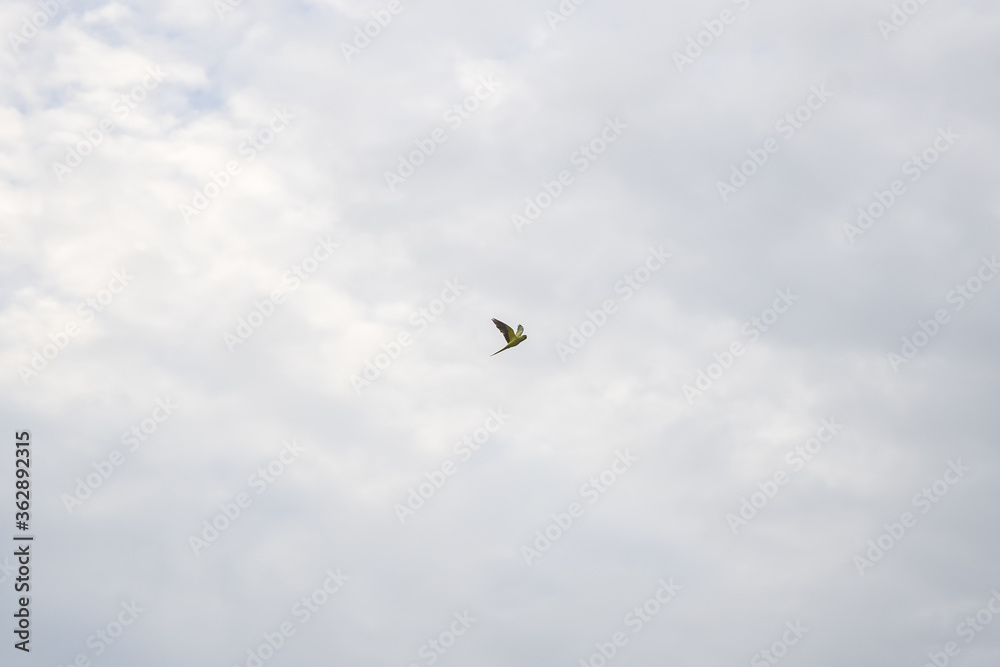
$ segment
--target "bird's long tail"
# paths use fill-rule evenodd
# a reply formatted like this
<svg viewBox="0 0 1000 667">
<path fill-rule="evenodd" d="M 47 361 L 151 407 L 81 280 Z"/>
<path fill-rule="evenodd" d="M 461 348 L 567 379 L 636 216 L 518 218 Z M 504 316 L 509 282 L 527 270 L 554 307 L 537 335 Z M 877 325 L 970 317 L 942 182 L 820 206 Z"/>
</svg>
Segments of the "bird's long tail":
<svg viewBox="0 0 1000 667">
<path fill-rule="evenodd" d="M 508 349 L 509 346 L 505 346 L 505 347 L 490 355 L 490 356 L 494 356 L 499 353 L 507 349 Z"/>
</svg>

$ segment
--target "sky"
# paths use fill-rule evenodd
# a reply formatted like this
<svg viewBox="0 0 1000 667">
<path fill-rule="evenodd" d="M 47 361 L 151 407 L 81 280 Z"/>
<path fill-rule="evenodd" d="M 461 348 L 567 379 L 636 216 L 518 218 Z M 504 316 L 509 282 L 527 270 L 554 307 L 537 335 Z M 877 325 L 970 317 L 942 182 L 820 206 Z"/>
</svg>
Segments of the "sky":
<svg viewBox="0 0 1000 667">
<path fill-rule="evenodd" d="M 419 0 L 151 0 L 144 2 L 13 0 L 0 4 L 0 399 L 3 522 L 0 579 L 5 665 L 296 667 L 306 665 L 550 667 L 675 665 L 993 667 L 1000 659 L 997 418 L 1000 176 L 1000 6 L 988 0 L 796 2 L 789 0 L 462 3 Z M 16 648 L 18 546 L 30 541 L 29 652 Z M 29 433 L 29 518 L 15 524 L 17 433 Z M 491 318 L 524 328 L 526 340 L 508 351 Z"/>
</svg>

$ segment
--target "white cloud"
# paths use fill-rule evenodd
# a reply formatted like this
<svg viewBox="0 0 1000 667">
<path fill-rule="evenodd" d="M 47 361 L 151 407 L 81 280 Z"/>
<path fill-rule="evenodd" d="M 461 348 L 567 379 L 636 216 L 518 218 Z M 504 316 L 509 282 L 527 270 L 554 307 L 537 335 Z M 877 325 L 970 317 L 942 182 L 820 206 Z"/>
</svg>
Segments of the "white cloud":
<svg viewBox="0 0 1000 667">
<path fill-rule="evenodd" d="M 478 619 L 439 664 L 578 664 L 623 627 L 625 615 L 666 579 L 684 588 L 611 662 L 746 663 L 799 618 L 809 630 L 784 661 L 820 666 L 849 664 L 860 652 L 881 664 L 920 664 L 955 637 L 955 625 L 984 606 L 997 582 L 994 523 L 997 290 L 990 284 L 896 374 L 885 360 L 1000 243 L 997 231 L 996 93 L 986 64 L 996 61 L 999 11 L 980 2 L 928 3 L 886 41 L 876 25 L 893 3 L 583 3 L 553 32 L 544 15 L 559 3 L 407 3 L 350 64 L 340 49 L 384 2 L 241 3 L 221 21 L 210 2 L 83 3 L 73 0 L 0 66 L 0 356 L 3 423 L 33 432 L 33 524 L 39 538 L 33 660 L 69 665 L 79 652 L 105 665 L 240 664 L 338 567 L 352 578 L 264 664 L 428 664 L 419 651 L 465 609 Z M 187 540 L 292 438 L 307 450 L 209 549 L 195 558 Z M 862 578 L 852 561 L 955 458 L 974 469 Z M 581 496 L 580 487 L 627 447 L 639 460 L 529 569 L 519 548 Z M 944 126 L 962 136 L 854 245 L 842 230 Z M 734 536 L 725 518 L 833 414 L 844 430 Z M 58 498 L 122 445 L 121 437 L 167 395 L 182 406 L 71 516 Z M 500 405 L 514 416 L 402 527 L 393 508 Z M 720 201 L 717 184 L 821 83 L 834 94 L 727 202 Z M 564 364 L 555 348 L 661 243 L 671 259 Z M 612 117 L 630 125 L 522 234 L 510 221 Z M 800 297 L 691 405 L 681 390 L 788 288 Z M 400 187 L 390 193 L 383 174 L 438 126 L 448 136 Z M 738 18 L 680 73 L 672 55 L 726 7 Z M 98 658 L 86 639 L 134 598 L 145 612 Z M 404 330 L 414 339 L 359 395 L 349 379 Z M 231 353 L 223 337 L 278 287 L 286 300 Z M 107 116 L 116 124 L 61 182 L 52 169 Z M 327 236 L 340 247 L 292 292 L 284 276 Z M 491 75 L 503 84 L 456 129 L 443 116 Z M 178 211 L 234 160 L 241 168 L 188 225 Z M 457 276 L 469 288 L 423 329 L 410 319 Z M 123 269 L 135 279 L 88 323 L 78 309 Z M 70 322 L 81 328 L 26 384 L 19 374 Z M 530 339 L 501 356 L 492 317 L 523 326 Z M 140 86 L 152 66 L 168 75 L 122 115 L 112 106 Z M 989 629 L 963 651 L 963 664 L 987 664 L 995 648 Z M 0 12 L 4 37 L 38 8 L 13 2 Z M 295 117 L 259 149 L 246 148 L 284 108 Z"/>
</svg>

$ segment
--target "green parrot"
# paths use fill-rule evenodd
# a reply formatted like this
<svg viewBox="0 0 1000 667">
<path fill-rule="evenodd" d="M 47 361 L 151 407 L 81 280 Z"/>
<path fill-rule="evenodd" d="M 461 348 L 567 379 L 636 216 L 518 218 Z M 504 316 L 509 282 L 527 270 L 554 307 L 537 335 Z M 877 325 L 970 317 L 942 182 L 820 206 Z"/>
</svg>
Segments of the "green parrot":
<svg viewBox="0 0 1000 667">
<path fill-rule="evenodd" d="M 508 345 L 489 356 L 493 356 L 509 348 L 511 348 L 526 340 L 527 336 L 523 334 L 523 327 L 519 323 L 516 333 L 511 327 L 492 317 L 493 322 L 503 335 Z"/>
</svg>

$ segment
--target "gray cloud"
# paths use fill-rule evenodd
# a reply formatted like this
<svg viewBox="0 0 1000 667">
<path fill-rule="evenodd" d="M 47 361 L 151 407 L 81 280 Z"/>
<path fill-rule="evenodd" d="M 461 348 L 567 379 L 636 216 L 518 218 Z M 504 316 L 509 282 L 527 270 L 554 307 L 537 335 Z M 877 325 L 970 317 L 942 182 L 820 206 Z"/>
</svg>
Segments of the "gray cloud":
<svg viewBox="0 0 1000 667">
<path fill-rule="evenodd" d="M 251 664 L 263 644 L 266 666 L 345 662 L 385 665 L 478 664 L 580 665 L 624 633 L 608 663 L 757 664 L 796 622 L 807 628 L 779 662 L 821 666 L 859 662 L 918 666 L 954 640 L 963 666 L 995 665 L 998 644 L 991 624 L 970 637 L 960 624 L 986 606 L 1000 583 L 992 518 L 999 464 L 993 446 L 998 283 L 989 281 L 959 308 L 951 294 L 1000 251 L 997 218 L 996 35 L 1000 12 L 982 2 L 925 3 L 885 38 L 894 3 L 582 3 L 552 30 L 547 16 L 560 2 L 489 5 L 407 3 L 348 62 L 344 49 L 388 2 L 239 3 L 221 17 L 212 2 L 160 1 L 149 4 L 68 2 L 12 50 L 38 4 L 9 2 L 0 12 L 5 43 L 0 121 L 0 324 L 3 424 L 33 434 L 33 664 L 71 664 L 79 653 L 101 665 Z M 785 458 L 832 415 L 844 428 L 799 470 Z M 950 319 L 897 371 L 889 358 L 940 308 Z M 448 461 L 456 467 L 405 524 L 393 509 Z M 521 551 L 573 504 L 583 511 L 529 567 Z M 520 233 L 510 218 L 546 189 L 565 170 L 573 179 Z M 859 237 L 844 231 L 898 179 L 907 190 Z M 906 511 L 916 520 L 862 576 L 856 562 Z M 455 448 L 499 408 L 512 416 L 466 461 Z M 625 449 L 638 460 L 591 504 L 585 488 Z M 636 632 L 626 616 L 654 596 L 663 579 L 682 588 Z M 924 513 L 918 496 L 958 460 L 971 469 Z M 934 143 L 942 127 L 960 136 L 917 179 L 905 163 Z M 767 488 L 777 470 L 789 477 L 735 534 L 726 518 Z M 124 459 L 71 514 L 64 502 L 116 452 Z M 724 202 L 718 187 L 771 140 L 777 147 Z M 627 297 L 623 282 L 661 245 L 672 256 Z M 501 355 L 492 317 L 524 326 L 530 340 Z M 578 159 L 610 117 L 628 126 L 594 160 Z M 831 95 L 791 132 L 779 123 L 822 85 Z M 293 439 L 304 451 L 261 489 L 261 473 Z M 144 610 L 98 655 L 98 638 L 133 603 Z M 385 173 L 422 146 L 423 163 L 391 190 Z M 382 352 L 389 361 L 360 393 L 351 383 Z M 438 314 L 433 300 L 455 279 L 467 287 Z M 189 543 L 219 516 L 216 538 L 196 556 Z M 703 52 L 679 71 L 675 60 L 703 30 Z M 149 433 L 157 399 L 179 406 Z M 601 326 L 581 327 L 610 298 L 616 306 Z M 479 102 L 457 126 L 447 112 L 471 97 Z M 307 263 L 320 239 L 339 245 L 326 260 Z M 799 298 L 771 322 L 777 289 Z M 104 304 L 115 271 L 134 277 Z M 268 126 L 278 110 L 294 117 L 279 132 Z M 56 172 L 72 150 L 81 156 L 70 174 Z M 460 635 L 452 623 L 465 612 L 476 620 Z M 147 437 L 133 450 L 125 436 L 135 427 Z M 563 360 L 575 329 L 585 342 Z M 401 332 L 412 340 L 389 357 Z M 329 571 L 347 576 L 334 593 Z M 490 76 L 497 90 L 475 96 Z M 725 362 L 734 340 L 745 352 Z"/>
</svg>

